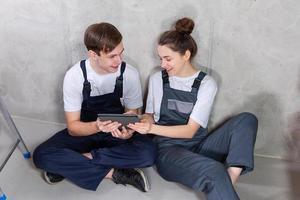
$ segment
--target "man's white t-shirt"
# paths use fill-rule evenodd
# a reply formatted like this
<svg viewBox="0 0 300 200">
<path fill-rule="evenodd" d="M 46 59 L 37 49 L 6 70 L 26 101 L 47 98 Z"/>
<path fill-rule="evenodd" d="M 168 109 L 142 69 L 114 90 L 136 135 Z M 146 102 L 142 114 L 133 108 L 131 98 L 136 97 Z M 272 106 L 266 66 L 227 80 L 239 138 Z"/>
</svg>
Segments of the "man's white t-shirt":
<svg viewBox="0 0 300 200">
<path fill-rule="evenodd" d="M 64 78 L 63 88 L 64 110 L 68 112 L 80 111 L 83 98 L 82 93 L 84 78 L 82 70 L 80 66 L 80 61 L 68 70 Z M 143 103 L 142 98 L 142 93 L 140 80 L 139 76 L 139 72 L 135 68 L 130 65 L 126 63 L 126 67 L 123 76 L 123 98 L 121 98 L 121 102 L 124 107 L 128 109 L 136 109 L 142 107 Z M 90 96 L 97 96 L 106 94 L 114 91 L 116 79 L 120 74 L 121 65 L 119 66 L 118 71 L 114 73 L 104 74 L 99 74 L 94 71 L 90 64 L 89 58 L 87 59 L 85 65 L 86 63 L 87 78 L 91 85 L 91 92 Z"/>
<path fill-rule="evenodd" d="M 217 85 L 214 79 L 210 76 L 206 75 L 202 81 L 197 94 L 197 100 L 193 109 L 190 115 L 190 117 L 202 127 L 206 129 L 208 122 L 209 118 L 215 95 L 217 91 Z M 160 71 L 155 73 L 150 77 L 149 81 L 148 94 L 146 108 L 145 112 L 148 113 L 154 114 L 154 121 L 158 122 L 160 115 L 160 111 L 163 94 L 162 72 Z M 185 91 L 191 91 L 193 83 L 195 79 L 198 75 L 200 71 L 188 77 L 184 77 L 170 76 L 169 79 L 170 87 L 174 89 Z"/>
</svg>

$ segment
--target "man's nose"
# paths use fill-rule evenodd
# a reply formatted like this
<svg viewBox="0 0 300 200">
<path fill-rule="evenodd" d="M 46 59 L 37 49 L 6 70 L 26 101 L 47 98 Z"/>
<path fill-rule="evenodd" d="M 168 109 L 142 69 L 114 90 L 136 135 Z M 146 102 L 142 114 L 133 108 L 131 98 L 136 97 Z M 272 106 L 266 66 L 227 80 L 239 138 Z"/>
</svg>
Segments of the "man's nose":
<svg viewBox="0 0 300 200">
<path fill-rule="evenodd" d="M 115 57 L 115 63 L 116 61 L 119 65 L 122 61 L 122 57 L 123 56 L 119 55 Z"/>
</svg>

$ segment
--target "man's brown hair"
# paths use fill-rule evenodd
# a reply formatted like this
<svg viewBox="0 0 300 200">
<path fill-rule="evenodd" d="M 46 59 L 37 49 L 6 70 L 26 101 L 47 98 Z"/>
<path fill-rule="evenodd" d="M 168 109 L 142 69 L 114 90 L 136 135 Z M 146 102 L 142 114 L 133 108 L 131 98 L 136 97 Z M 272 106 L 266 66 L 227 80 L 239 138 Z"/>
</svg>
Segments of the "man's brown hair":
<svg viewBox="0 0 300 200">
<path fill-rule="evenodd" d="M 98 55 L 100 55 L 100 51 L 103 51 L 104 53 L 108 53 L 112 51 L 122 40 L 122 36 L 121 34 L 116 27 L 109 23 L 108 23 L 102 22 L 104 23 L 99 23 L 90 25 L 85 32 L 84 39 L 84 43 L 87 49 L 90 50 L 94 51 Z"/>
</svg>

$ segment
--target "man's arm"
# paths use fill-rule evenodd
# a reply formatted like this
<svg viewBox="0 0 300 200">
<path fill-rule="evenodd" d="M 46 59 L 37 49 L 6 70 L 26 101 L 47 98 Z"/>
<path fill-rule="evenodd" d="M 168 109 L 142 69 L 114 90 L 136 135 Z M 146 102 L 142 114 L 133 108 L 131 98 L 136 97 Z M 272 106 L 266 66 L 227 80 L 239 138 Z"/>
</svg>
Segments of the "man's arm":
<svg viewBox="0 0 300 200">
<path fill-rule="evenodd" d="M 77 112 L 65 112 L 65 116 L 67 124 L 67 127 L 70 135 L 75 136 L 86 136 L 94 134 L 98 132 L 110 132 L 118 128 L 121 125 L 117 122 L 105 121 L 104 122 L 98 121 L 88 122 L 84 122 L 80 121 L 80 111 L 75 111 Z"/>
<path fill-rule="evenodd" d="M 65 112 L 65 116 L 68 130 L 70 135 L 75 136 L 86 136 L 94 134 L 100 131 L 99 129 L 96 121 L 90 122 L 81 122 L 80 119 L 80 111 L 75 111 L 77 112 Z"/>
</svg>

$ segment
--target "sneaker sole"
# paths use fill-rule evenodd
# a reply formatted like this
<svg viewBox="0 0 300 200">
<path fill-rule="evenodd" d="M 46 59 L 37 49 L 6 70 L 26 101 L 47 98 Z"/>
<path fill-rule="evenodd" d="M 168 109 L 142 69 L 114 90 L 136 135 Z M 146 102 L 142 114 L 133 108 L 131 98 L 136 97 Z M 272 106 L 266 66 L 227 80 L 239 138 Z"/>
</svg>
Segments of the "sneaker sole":
<svg viewBox="0 0 300 200">
<path fill-rule="evenodd" d="M 43 173 L 43 177 L 46 182 L 51 185 L 53 185 L 55 184 L 51 182 L 47 175 L 47 173 L 45 170 Z"/>
<path fill-rule="evenodd" d="M 48 172 L 44 171 L 43 174 L 43 175 L 45 182 L 46 182 L 51 185 L 55 185 L 56 184 L 60 182 L 51 182 L 49 178 L 46 173 Z"/>
<path fill-rule="evenodd" d="M 141 169 L 135 168 L 135 169 L 142 177 L 145 184 L 145 192 L 148 192 L 150 190 L 150 186 L 147 178 L 144 173 Z"/>
</svg>

